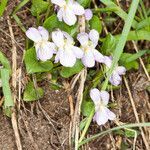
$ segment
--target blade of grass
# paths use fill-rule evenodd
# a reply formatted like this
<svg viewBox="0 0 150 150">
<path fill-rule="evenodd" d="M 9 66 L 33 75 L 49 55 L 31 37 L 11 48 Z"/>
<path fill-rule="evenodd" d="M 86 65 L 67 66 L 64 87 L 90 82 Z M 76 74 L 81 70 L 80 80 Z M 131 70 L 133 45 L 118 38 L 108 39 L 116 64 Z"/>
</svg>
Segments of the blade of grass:
<svg viewBox="0 0 150 150">
<path fill-rule="evenodd" d="M 132 23 L 134 19 L 135 14 L 138 7 L 139 1 L 140 0 L 133 0 L 131 4 L 131 5 L 128 16 L 125 21 L 125 23 L 122 33 L 116 46 L 116 49 L 114 50 L 113 59 L 112 65 L 109 71 L 108 72 L 107 78 L 106 79 L 103 85 L 102 90 L 106 90 L 108 83 L 108 81 L 111 76 L 111 75 L 119 60 L 121 55 L 123 52 L 124 47 L 127 40 L 128 35 L 131 28 Z"/>
<path fill-rule="evenodd" d="M 101 136 L 112 132 L 118 130 L 126 128 L 142 127 L 149 127 L 150 126 L 150 122 L 146 122 L 148 123 L 141 123 L 127 124 L 112 128 L 113 129 L 109 129 L 100 133 L 97 134 L 91 137 L 86 139 L 79 143 L 79 147 L 82 145 L 87 143 L 90 142 L 90 141 L 95 139 Z"/>
<path fill-rule="evenodd" d="M 1 72 L 1 76 L 2 84 L 2 88 L 4 96 L 4 106 L 5 108 L 14 106 L 14 103 L 12 98 L 11 91 L 9 84 L 9 73 L 8 69 L 2 69 L 0 70 Z"/>
<path fill-rule="evenodd" d="M 0 18 L 2 16 L 6 7 L 8 0 L 2 0 L 0 4 Z"/>
<path fill-rule="evenodd" d="M 143 30 L 140 30 L 130 31 L 127 38 L 127 41 L 134 40 L 136 41 L 141 40 L 145 40 L 150 41 L 150 31 L 148 31 L 141 29 Z M 121 37 L 121 35 L 116 35 L 115 38 L 119 40 Z"/>
<path fill-rule="evenodd" d="M 116 48 L 114 52 L 113 62 L 111 67 L 109 71 L 108 70 L 108 75 L 103 85 L 102 90 L 106 90 L 108 83 L 108 81 L 112 73 L 118 62 L 120 57 L 123 52 L 124 47 L 127 40 L 128 34 L 130 30 L 132 23 L 134 19 L 135 14 L 139 3 L 139 0 L 133 0 L 131 4 L 128 16 L 126 18 L 124 27 L 122 33 L 118 42 Z M 94 115 L 91 115 L 93 112 L 92 110 L 90 115 L 90 117 L 89 115 L 88 121 L 86 125 L 86 129 L 85 129 L 86 131 L 82 132 L 81 137 L 83 137 L 83 133 L 85 135 L 92 120 L 93 116 Z"/>
<path fill-rule="evenodd" d="M 128 14 L 113 2 L 110 0 L 101 0 L 102 3 L 106 5 L 106 6 L 112 8 L 110 7 L 114 7 L 118 10 L 116 11 L 113 12 L 115 13 L 121 18 L 124 20 L 126 20 L 126 19 L 128 15 Z M 132 27 L 135 28 L 136 27 L 137 21 L 135 20 L 133 20 Z"/>
<path fill-rule="evenodd" d="M 9 61 L 7 59 L 1 51 L 0 52 L 0 62 L 3 66 L 4 67 L 7 69 L 8 69 L 9 73 L 11 73 L 11 69 Z"/>
<path fill-rule="evenodd" d="M 26 32 L 26 30 L 18 16 L 15 14 L 14 13 L 13 17 L 17 23 L 19 27 L 20 27 L 23 32 Z"/>
<path fill-rule="evenodd" d="M 31 0 L 24 0 L 18 4 L 13 13 L 13 15 L 25 5 Z"/>
</svg>

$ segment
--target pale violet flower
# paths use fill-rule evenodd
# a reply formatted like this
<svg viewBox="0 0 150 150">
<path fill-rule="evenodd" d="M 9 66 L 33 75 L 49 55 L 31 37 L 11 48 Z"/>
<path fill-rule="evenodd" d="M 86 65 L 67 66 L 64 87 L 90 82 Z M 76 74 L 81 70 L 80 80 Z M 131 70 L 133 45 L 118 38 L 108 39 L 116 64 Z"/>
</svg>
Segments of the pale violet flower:
<svg viewBox="0 0 150 150">
<path fill-rule="evenodd" d="M 92 9 L 85 9 L 85 14 L 84 15 L 86 20 L 88 21 L 92 19 L 93 15 L 92 11 L 90 10 Z"/>
<path fill-rule="evenodd" d="M 48 41 L 49 37 L 49 35 L 48 31 L 44 28 L 40 26 L 39 25 L 38 29 L 32 27 L 30 28 L 26 31 L 26 35 L 30 40 L 34 41 L 34 45 L 36 50 L 37 59 L 39 59 L 43 61 L 45 61 L 52 58 L 52 57 L 55 52 L 55 44 L 51 42 Z"/>
<path fill-rule="evenodd" d="M 107 105 L 109 101 L 109 93 L 106 91 L 99 91 L 99 90 L 95 88 L 90 91 L 90 96 L 93 101 L 95 105 L 95 114 L 93 118 L 93 120 L 97 122 L 98 125 L 103 125 L 109 120 L 114 120 L 116 117 L 116 115 L 111 111 L 107 108 Z"/>
<path fill-rule="evenodd" d="M 84 8 L 77 2 L 73 0 L 66 0 L 68 1 L 62 0 L 51 0 L 52 3 L 58 5 L 59 7 L 59 9 L 57 15 L 59 21 L 62 21 L 63 20 L 66 24 L 70 25 L 70 26 L 75 24 L 77 20 L 76 14 L 77 15 L 83 15 L 84 13 Z"/>
<path fill-rule="evenodd" d="M 116 68 L 114 69 L 112 74 L 109 80 L 112 85 L 117 86 L 121 83 L 122 80 L 121 75 L 124 75 L 126 72 L 126 68 L 122 66 L 116 66 Z M 106 58 L 104 60 L 106 61 L 104 62 L 106 66 L 107 70 L 111 67 L 112 63 L 112 58 L 107 56 L 103 57 Z"/>
<path fill-rule="evenodd" d="M 104 60 L 104 56 L 97 50 L 96 49 L 97 43 L 98 45 L 99 33 L 95 30 L 94 29 L 90 31 L 89 34 L 88 34 L 84 32 L 78 34 L 77 38 L 81 45 L 81 49 L 83 50 L 84 54 L 81 60 L 82 60 L 83 64 L 87 67 L 94 67 L 95 63 L 95 61 L 102 63 Z"/>
<path fill-rule="evenodd" d="M 59 60 L 61 64 L 66 67 L 70 67 L 74 66 L 74 65 L 76 62 L 77 57 L 78 59 L 83 57 L 83 51 L 79 48 L 75 46 L 74 47 L 74 42 L 73 38 L 67 33 L 59 30 L 57 31 L 52 32 L 52 39 L 55 44 L 58 48 L 58 49 L 55 59 L 55 63 L 59 62 Z"/>
</svg>

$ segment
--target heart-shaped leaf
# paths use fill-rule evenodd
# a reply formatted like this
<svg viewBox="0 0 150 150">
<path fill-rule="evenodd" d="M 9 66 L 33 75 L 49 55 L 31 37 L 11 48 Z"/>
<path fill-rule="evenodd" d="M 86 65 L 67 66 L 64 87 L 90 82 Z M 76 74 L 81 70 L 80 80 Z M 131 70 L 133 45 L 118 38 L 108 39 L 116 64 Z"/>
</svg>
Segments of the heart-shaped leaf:
<svg viewBox="0 0 150 150">
<path fill-rule="evenodd" d="M 46 72 L 50 71 L 53 67 L 53 65 L 51 61 L 47 61 L 43 62 L 42 61 L 38 61 L 36 57 L 36 53 L 34 48 L 30 48 L 32 49 L 28 49 L 25 54 L 25 58 L 24 58 L 27 71 L 29 74 L 33 73 L 42 72 Z"/>
<path fill-rule="evenodd" d="M 60 75 L 65 78 L 68 78 L 75 74 L 80 72 L 83 68 L 84 67 L 81 61 L 79 60 L 78 59 L 73 67 L 62 67 L 62 70 L 60 71 Z"/>
<path fill-rule="evenodd" d="M 26 87 L 25 92 L 24 90 L 23 100 L 28 102 L 37 100 L 43 97 L 44 93 L 43 89 L 39 87 L 36 89 L 35 90 L 34 83 L 33 82 L 29 82 Z"/>
</svg>

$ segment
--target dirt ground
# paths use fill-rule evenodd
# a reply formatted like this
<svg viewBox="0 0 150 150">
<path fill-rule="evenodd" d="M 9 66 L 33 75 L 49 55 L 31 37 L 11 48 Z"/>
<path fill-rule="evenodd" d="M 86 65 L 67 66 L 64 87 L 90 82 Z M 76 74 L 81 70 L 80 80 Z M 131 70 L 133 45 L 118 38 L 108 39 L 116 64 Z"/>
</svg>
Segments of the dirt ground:
<svg viewBox="0 0 150 150">
<path fill-rule="evenodd" d="M 27 103 L 21 102 L 21 106 L 18 112 L 17 117 L 19 131 L 23 150 L 68 150 L 70 121 L 71 121 L 70 110 L 67 93 L 64 89 L 55 91 L 50 88 L 50 84 L 46 79 L 41 85 L 45 92 L 45 94 L 43 98 L 36 102 L 31 103 Z M 113 111 L 117 114 L 118 122 L 121 123 L 133 123 L 137 122 L 134 110 L 135 108 L 137 112 L 140 122 L 150 122 L 150 94 L 146 89 L 150 84 L 147 80 L 147 78 L 144 73 L 141 65 L 139 70 L 135 72 L 128 72 L 126 78 L 128 82 L 129 88 L 134 100 L 134 105 L 131 103 L 128 91 L 126 86 L 124 82 L 121 88 L 112 93 L 111 101 L 115 102 L 118 107 L 115 107 Z M 12 11 L 18 2 L 18 0 L 14 1 L 10 0 L 7 9 L 4 16 L 0 20 L 0 48 L 5 54 L 7 58 L 11 61 L 11 52 L 12 46 L 8 23 L 8 15 L 12 25 L 16 43 L 17 51 L 17 61 L 18 69 L 22 64 L 22 58 L 25 45 L 25 35 L 17 24 L 10 15 Z M 133 143 L 134 138 L 128 138 L 122 135 L 114 134 L 108 134 L 108 135 L 98 138 L 81 148 L 84 150 L 97 150 L 132 149 Z M 0 150 L 15 150 L 17 149 L 13 130 L 10 119 L 3 114 L 2 107 L 0 109 Z M 35 24 L 35 20 L 30 14 L 29 10 L 25 6 L 25 8 L 18 13 L 18 14 L 26 28 Z M 90 127 L 87 137 L 89 137 L 103 130 L 116 126 L 116 123 L 112 123 L 108 122 L 104 127 L 100 127 L 93 122 Z M 143 138 L 140 133 L 137 139 L 136 144 L 136 150 L 145 150 L 145 142 L 143 142 Z M 150 128 L 144 128 L 143 131 L 146 141 L 150 146 Z M 24 72 L 22 79 L 28 77 Z M 140 46 L 144 49 L 147 45 L 145 43 L 145 47 Z M 73 96 L 75 103 L 75 96 Z M 0 100 L 2 97 L 1 93 Z M 127 146 L 129 148 L 124 148 Z"/>
</svg>

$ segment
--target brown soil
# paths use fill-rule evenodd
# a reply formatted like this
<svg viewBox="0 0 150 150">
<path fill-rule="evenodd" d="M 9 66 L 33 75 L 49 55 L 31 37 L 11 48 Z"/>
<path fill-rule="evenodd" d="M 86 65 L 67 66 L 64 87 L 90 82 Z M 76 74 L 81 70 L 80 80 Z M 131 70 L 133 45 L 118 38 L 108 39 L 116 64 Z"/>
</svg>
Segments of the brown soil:
<svg viewBox="0 0 150 150">
<path fill-rule="evenodd" d="M 38 101 L 33 103 L 21 103 L 21 108 L 18 112 L 17 118 L 18 122 L 18 126 L 20 134 L 23 150 L 64 150 L 69 150 L 68 144 L 70 121 L 71 120 L 68 100 L 67 93 L 63 90 L 55 91 L 50 89 L 50 84 L 47 80 L 42 83 L 42 88 L 44 89 L 45 93 L 44 97 Z M 144 74 L 140 66 L 139 72 L 130 72 L 127 76 L 131 92 L 133 96 L 136 108 L 141 122 L 150 122 L 150 117 L 149 113 L 150 105 L 150 101 L 148 92 L 146 91 L 146 87 L 150 84 Z M 121 89 L 114 92 L 114 98 L 111 98 L 111 100 L 117 103 L 117 107 L 113 110 L 117 115 L 120 122 L 127 123 L 135 123 L 136 121 L 132 106 L 129 97 L 128 93 L 124 84 Z M 113 134 L 108 134 L 108 135 L 98 138 L 82 148 L 85 150 L 106 150 L 121 149 L 121 144 L 128 145 L 128 149 L 132 149 L 133 143 L 133 138 L 127 138 L 124 136 Z M 18 4 L 18 0 L 10 0 L 8 5 L 7 10 L 4 15 L 0 20 L 0 28 L 4 32 L 0 31 L 0 48 L 5 54 L 7 58 L 11 61 L 11 51 L 12 47 L 10 35 L 7 20 L 7 16 L 10 15 L 15 6 Z M 14 134 L 11 123 L 10 118 L 4 116 L 3 112 L 1 107 L 0 114 L 0 150 L 17 150 Z M 11 21 L 13 28 L 15 39 L 17 43 L 17 55 L 18 69 L 21 64 L 23 51 L 25 46 L 25 36 L 24 34 L 12 18 Z M 18 14 L 25 27 L 34 26 L 35 20 L 30 14 L 29 10 L 25 6 Z M 98 127 L 96 123 L 92 123 L 88 132 L 88 137 L 95 134 L 112 127 L 116 126 L 115 124 L 109 122 L 103 127 Z M 136 150 L 145 150 L 145 145 L 141 139 L 141 135 L 139 135 L 136 144 Z M 148 134 L 148 128 L 145 128 L 144 132 L 146 137 L 149 143 L 150 132 Z M 26 77 L 26 74 L 23 75 Z"/>
</svg>

